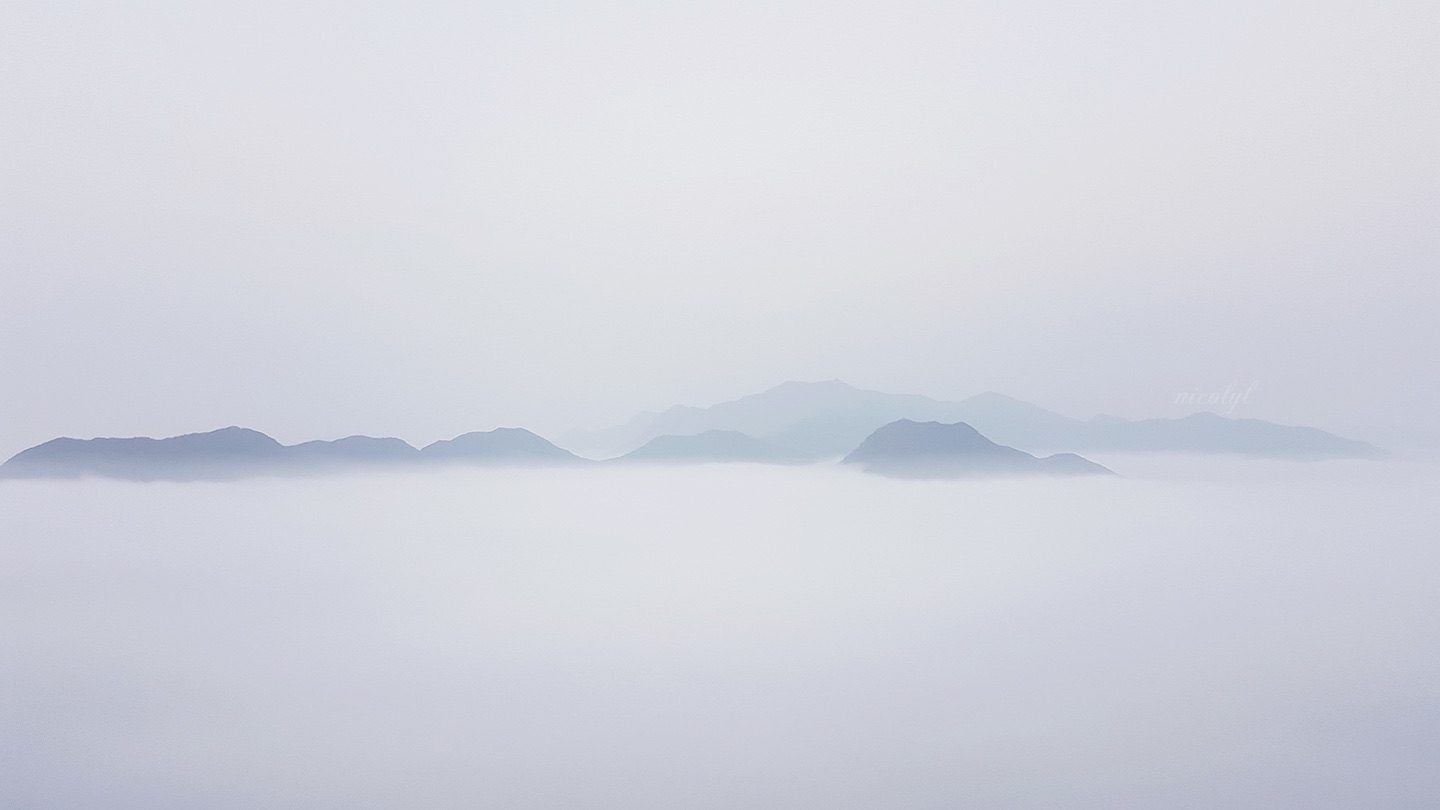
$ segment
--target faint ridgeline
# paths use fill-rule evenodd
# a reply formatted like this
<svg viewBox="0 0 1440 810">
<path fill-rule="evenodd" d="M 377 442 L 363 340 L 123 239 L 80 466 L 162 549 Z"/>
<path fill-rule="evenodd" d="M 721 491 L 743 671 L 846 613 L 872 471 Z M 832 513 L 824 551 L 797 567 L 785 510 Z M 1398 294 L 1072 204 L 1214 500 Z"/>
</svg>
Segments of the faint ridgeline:
<svg viewBox="0 0 1440 810">
<path fill-rule="evenodd" d="M 678 464 L 697 463 L 734 463 L 801 464 L 813 461 L 814 457 L 802 452 L 748 436 L 737 431 L 710 430 L 694 435 L 663 435 L 650 440 L 644 445 L 616 461 Z"/>
<path fill-rule="evenodd" d="M 813 458 L 838 458 L 850 452 L 880 427 L 904 419 L 920 422 L 966 423 L 993 441 L 1030 452 L 1168 452 L 1223 453 L 1303 459 L 1375 457 L 1384 453 L 1374 446 L 1314 428 L 1289 426 L 1253 419 L 1234 419 L 1206 412 L 1179 419 L 1128 420 L 1102 416 L 1084 420 L 1068 417 L 999 393 L 985 393 L 958 401 L 944 401 L 922 396 L 863 390 L 837 380 L 818 382 L 788 382 L 762 392 L 705 408 L 677 406 L 661 412 L 641 414 L 618 426 L 597 431 L 577 431 L 565 436 L 564 445 L 593 458 L 627 455 L 661 436 L 693 436 L 712 431 L 731 431 Z"/>
</svg>

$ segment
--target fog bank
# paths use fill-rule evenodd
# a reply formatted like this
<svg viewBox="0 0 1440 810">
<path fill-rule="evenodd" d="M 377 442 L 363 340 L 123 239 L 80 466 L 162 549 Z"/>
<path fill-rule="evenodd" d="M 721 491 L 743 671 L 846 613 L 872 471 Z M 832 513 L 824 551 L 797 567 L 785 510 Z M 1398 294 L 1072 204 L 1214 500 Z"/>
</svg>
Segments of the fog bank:
<svg viewBox="0 0 1440 810">
<path fill-rule="evenodd" d="M 1421 807 L 1440 801 L 1440 758 L 1435 527 L 1440 520 L 1433 468 L 1373 462 L 1315 465 L 1153 458 L 1121 479 L 899 482 L 826 467 L 492 471 L 209 484 L 0 481 L 0 787 L 0 805 L 20 807 L 1076 807 Z"/>
</svg>

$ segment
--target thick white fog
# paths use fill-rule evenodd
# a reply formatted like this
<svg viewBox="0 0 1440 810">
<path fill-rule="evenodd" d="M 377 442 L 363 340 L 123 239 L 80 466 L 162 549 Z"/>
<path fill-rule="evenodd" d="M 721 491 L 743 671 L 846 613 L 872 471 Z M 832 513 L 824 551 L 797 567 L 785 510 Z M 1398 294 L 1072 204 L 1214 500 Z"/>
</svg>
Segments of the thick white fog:
<svg viewBox="0 0 1440 810">
<path fill-rule="evenodd" d="M 1104 480 L 899 482 L 832 468 L 721 467 L 472 473 L 228 483 L 0 482 L 0 729 L 0 804 L 9 807 L 1422 807 L 1440 802 L 1440 719 L 1435 470 L 1384 462 L 1301 464 L 1151 458 L 1102 460 L 1128 476 Z"/>
</svg>

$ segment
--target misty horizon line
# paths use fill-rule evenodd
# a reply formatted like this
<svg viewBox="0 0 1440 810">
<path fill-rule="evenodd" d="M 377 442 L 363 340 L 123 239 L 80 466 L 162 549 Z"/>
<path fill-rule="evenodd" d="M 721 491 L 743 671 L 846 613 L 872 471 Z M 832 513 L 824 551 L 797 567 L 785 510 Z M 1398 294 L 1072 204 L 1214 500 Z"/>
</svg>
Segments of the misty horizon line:
<svg viewBox="0 0 1440 810">
<path fill-rule="evenodd" d="M 932 465 L 936 457 L 968 469 L 998 448 L 1014 454 L 1012 467 L 1025 468 L 1036 459 L 1074 457 L 1051 464 L 1050 469 L 1099 467 L 1078 452 L 1194 452 L 1305 459 L 1380 457 L 1388 454 L 1381 448 L 1314 428 L 1296 427 L 1202 412 L 1178 419 L 1127 420 L 1104 415 L 1081 421 L 993 391 L 951 403 L 925 396 L 859 389 L 836 378 L 817 382 L 788 381 L 760 392 L 705 408 L 677 405 L 660 412 L 644 412 L 617 426 L 596 431 L 572 431 L 556 442 L 522 426 L 499 427 L 416 445 L 398 437 L 361 434 L 284 444 L 258 430 L 237 425 L 157 439 L 152 437 L 54 438 L 16 453 L 0 466 L 6 477 L 75 477 L 89 475 L 137 479 L 214 477 L 229 478 L 274 471 L 307 473 L 383 466 L 394 468 L 441 463 L 524 466 L 621 461 L 680 464 L 721 463 L 807 464 L 850 457 L 890 428 L 900 459 L 892 469 Z M 936 430 L 903 436 L 903 425 L 929 425 Z M 978 442 L 957 438 L 969 432 Z"/>
<path fill-rule="evenodd" d="M 935 403 L 964 403 L 993 400 L 1039 409 L 1061 416 L 1058 412 L 1031 402 L 991 389 L 953 400 L 922 394 L 890 394 L 879 389 L 856 386 L 838 377 L 809 380 L 785 380 L 750 394 L 743 395 L 707 406 L 680 403 L 638 411 L 631 419 L 677 412 L 703 410 L 738 402 L 791 388 L 835 387 L 866 394 L 913 397 Z M 1119 417 L 1102 411 L 1086 417 L 1063 417 L 1082 422 L 1106 420 L 1173 422 L 1211 414 L 1232 421 L 1249 421 L 1290 427 L 1291 423 L 1253 417 L 1233 417 L 1236 405 L 1247 404 L 1259 381 L 1251 381 L 1237 394 L 1237 382 L 1229 383 L 1223 391 L 1209 392 L 1197 390 L 1175 393 L 1173 403 L 1179 405 L 1215 406 L 1223 411 L 1205 407 L 1183 416 L 1163 417 Z M 565 436 L 604 428 L 571 427 L 554 431 L 558 439 L 519 423 L 500 423 L 425 442 L 417 442 L 382 431 L 365 431 L 324 438 L 301 439 L 281 446 L 294 447 L 313 442 L 336 442 L 351 439 L 396 439 L 417 451 L 444 441 L 449 441 L 469 434 L 508 430 L 522 430 L 565 447 Z M 139 434 L 130 436 L 110 435 L 78 436 L 67 434 L 50 438 L 83 441 L 100 439 L 173 438 L 206 434 L 233 428 L 254 430 L 269 436 L 268 432 L 252 426 L 233 423 L 203 430 L 192 430 L 160 437 Z M 29 448 L 19 448 L 16 453 Z"/>
</svg>

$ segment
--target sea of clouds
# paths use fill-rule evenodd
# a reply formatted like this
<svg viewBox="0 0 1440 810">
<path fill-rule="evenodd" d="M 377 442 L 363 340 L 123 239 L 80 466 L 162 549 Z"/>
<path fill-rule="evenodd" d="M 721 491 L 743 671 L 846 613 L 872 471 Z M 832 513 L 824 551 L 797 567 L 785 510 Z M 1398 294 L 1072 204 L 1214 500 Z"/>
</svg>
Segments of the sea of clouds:
<svg viewBox="0 0 1440 810">
<path fill-rule="evenodd" d="M 831 466 L 476 471 L 221 483 L 0 481 L 0 805 L 8 807 L 503 807 L 507 808 L 1428 807 L 1440 803 L 1440 549 L 1436 467 L 1390 462 L 1295 463 L 1152 457 L 1097 459 L 1126 475 L 1117 478 L 931 482 L 886 480 Z"/>
</svg>

